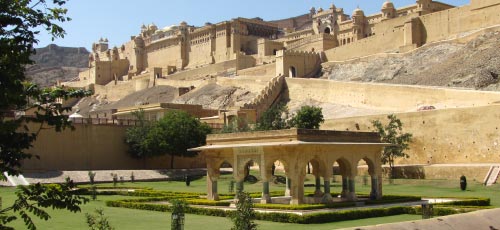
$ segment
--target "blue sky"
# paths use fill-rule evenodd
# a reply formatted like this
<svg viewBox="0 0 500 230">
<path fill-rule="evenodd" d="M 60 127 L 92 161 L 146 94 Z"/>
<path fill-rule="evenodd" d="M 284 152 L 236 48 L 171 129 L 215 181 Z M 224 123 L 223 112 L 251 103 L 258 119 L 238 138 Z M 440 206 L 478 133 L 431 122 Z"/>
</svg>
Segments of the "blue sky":
<svg viewBox="0 0 500 230">
<path fill-rule="evenodd" d="M 65 7 L 68 9 L 68 16 L 72 18 L 72 21 L 62 24 L 67 33 L 64 39 L 51 40 L 49 36 L 42 33 L 38 38 L 40 43 L 35 47 L 42 47 L 52 43 L 62 46 L 81 47 L 90 48 L 92 43 L 102 37 L 108 38 L 111 46 L 118 46 L 129 40 L 130 36 L 138 34 L 142 24 L 154 23 L 161 28 L 184 21 L 191 25 L 200 26 L 207 22 L 216 23 L 238 17 L 244 17 L 248 18 L 259 17 L 267 20 L 281 19 L 301 15 L 307 13 L 311 7 L 318 7 L 328 8 L 332 2 L 331 0 L 208 0 L 144 0 L 140 1 L 122 0 L 70 0 Z M 379 12 L 384 0 L 337 0 L 333 1 L 338 8 L 343 8 L 346 13 L 350 14 L 358 5 L 367 15 Z M 459 6 L 469 4 L 469 0 L 442 0 L 441 2 Z M 396 7 L 414 4 L 416 0 L 392 0 Z"/>
</svg>

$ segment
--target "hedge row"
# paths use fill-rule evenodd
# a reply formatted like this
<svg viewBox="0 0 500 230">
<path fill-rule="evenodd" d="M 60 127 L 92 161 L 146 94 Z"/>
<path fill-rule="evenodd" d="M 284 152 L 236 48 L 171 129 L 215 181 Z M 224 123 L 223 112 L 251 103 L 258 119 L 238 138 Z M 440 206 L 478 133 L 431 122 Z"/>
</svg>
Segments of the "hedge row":
<svg viewBox="0 0 500 230">
<path fill-rule="evenodd" d="M 215 206 L 229 206 L 231 202 L 227 201 L 218 201 L 203 199 L 186 199 L 188 200 L 184 200 L 189 204 L 194 205 L 198 205 Z"/>
<path fill-rule="evenodd" d="M 290 210 L 313 210 L 318 209 L 333 208 L 352 207 L 356 205 L 356 203 L 354 202 L 339 202 L 341 203 L 323 204 L 304 204 L 298 205 L 276 204 L 254 204 L 255 209 L 256 208 L 271 209 Z"/>
<path fill-rule="evenodd" d="M 447 202 L 436 204 L 434 205 L 441 206 L 451 206 L 449 205 L 456 206 L 490 206 L 490 199 L 488 198 L 470 198 L 466 200 L 460 200 Z"/>
<path fill-rule="evenodd" d="M 300 215 L 289 213 L 256 213 L 256 219 L 261 220 L 277 222 L 303 224 L 323 223 L 334 222 L 367 218 L 379 217 L 406 214 L 417 214 L 421 213 L 421 209 L 418 207 L 392 207 L 388 208 L 364 209 L 348 210 L 344 211 L 317 213 L 304 215 Z M 153 204 L 134 202 L 130 201 L 107 201 L 105 205 L 112 207 L 117 207 L 155 211 L 166 212 L 170 211 L 170 206 L 163 204 Z M 185 211 L 187 213 L 201 215 L 225 217 L 229 216 L 232 211 L 227 211 L 220 209 L 212 209 L 193 207 L 187 207 Z M 455 214 L 467 211 L 466 210 L 449 208 L 435 208 L 434 212 L 436 216 Z"/>
</svg>

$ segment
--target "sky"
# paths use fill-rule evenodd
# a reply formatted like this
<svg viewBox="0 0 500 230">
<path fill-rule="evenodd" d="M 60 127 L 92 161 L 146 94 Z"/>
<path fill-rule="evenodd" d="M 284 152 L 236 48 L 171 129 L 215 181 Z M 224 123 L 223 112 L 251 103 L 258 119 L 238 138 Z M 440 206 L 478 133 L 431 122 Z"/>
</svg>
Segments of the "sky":
<svg viewBox="0 0 500 230">
<path fill-rule="evenodd" d="M 44 47 L 50 44 L 56 44 L 60 46 L 77 47 L 85 47 L 89 50 L 92 44 L 101 38 L 108 38 L 110 47 L 119 46 L 129 40 L 131 36 L 139 34 L 141 25 L 154 23 L 160 28 L 172 25 L 177 25 L 182 21 L 186 21 L 189 25 L 202 26 L 207 22 L 216 23 L 239 17 L 251 18 L 258 17 L 268 20 L 277 20 L 297 16 L 308 13 L 311 7 L 328 9 L 333 0 L 204 0 L 74 0 L 70 0 L 65 6 L 68 10 L 67 16 L 73 19 L 69 22 L 61 23 L 66 32 L 65 38 L 53 41 L 49 35 L 42 33 L 38 36 L 39 43 L 34 47 Z M 344 12 L 350 15 L 355 8 L 359 6 L 368 15 L 380 12 L 381 7 L 385 0 L 335 0 L 334 2 L 337 8 L 344 8 Z M 416 0 L 391 0 L 397 8 L 414 4 Z M 470 0 L 440 0 L 442 2 L 458 6 L 469 4 Z"/>
</svg>

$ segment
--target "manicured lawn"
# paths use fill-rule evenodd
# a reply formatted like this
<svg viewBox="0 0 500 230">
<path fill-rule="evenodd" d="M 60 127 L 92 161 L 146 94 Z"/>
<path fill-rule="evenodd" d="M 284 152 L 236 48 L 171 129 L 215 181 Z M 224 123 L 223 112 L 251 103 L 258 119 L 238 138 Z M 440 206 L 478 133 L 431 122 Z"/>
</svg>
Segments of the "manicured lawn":
<svg viewBox="0 0 500 230">
<path fill-rule="evenodd" d="M 120 230 L 135 229 L 146 229 L 150 230 L 170 228 L 170 214 L 166 213 L 118 208 L 105 207 L 104 201 L 108 200 L 123 199 L 133 197 L 115 196 L 98 196 L 98 200 L 82 206 L 82 213 L 70 213 L 66 211 L 49 210 L 52 217 L 49 221 L 35 221 L 40 229 L 88 229 L 85 222 L 84 213 L 90 213 L 97 208 L 101 208 L 113 226 Z M 393 184 L 384 183 L 384 193 L 398 195 L 417 195 L 427 197 L 490 197 L 493 205 L 500 208 L 500 186 L 485 187 L 478 183 L 470 182 L 467 191 L 460 191 L 458 181 L 442 180 L 394 180 Z M 411 215 L 400 215 L 387 217 L 338 222 L 325 224 L 311 224 L 307 225 L 289 224 L 258 221 L 259 229 L 286 229 L 290 230 L 299 229 L 331 229 L 414 220 L 419 220 L 421 216 Z M 143 182 L 118 184 L 118 186 L 149 187 L 159 190 L 163 190 L 191 192 L 206 192 L 205 178 L 191 182 L 191 186 L 187 187 L 183 182 Z M 228 218 L 212 217 L 187 214 L 185 229 L 230 229 L 231 223 Z M 0 188 L 0 195 L 3 201 L 3 207 L 10 205 L 14 199 L 14 188 Z M 219 193 L 228 193 L 230 175 L 223 175 L 219 184 Z M 251 192 L 261 192 L 261 183 L 255 184 L 245 184 L 245 190 Z M 370 186 L 359 181 L 355 189 L 361 193 L 369 193 Z M 26 229 L 21 221 L 17 220 L 13 225 L 17 229 Z M 271 191 L 284 190 L 284 185 L 271 185 Z M 340 184 L 334 183 L 332 187 L 332 192 L 340 192 Z M 306 183 L 313 183 L 312 177 L 308 176 Z M 313 191 L 314 187 L 306 187 L 306 191 Z M 112 184 L 99 184 L 99 186 L 112 186 Z"/>
</svg>

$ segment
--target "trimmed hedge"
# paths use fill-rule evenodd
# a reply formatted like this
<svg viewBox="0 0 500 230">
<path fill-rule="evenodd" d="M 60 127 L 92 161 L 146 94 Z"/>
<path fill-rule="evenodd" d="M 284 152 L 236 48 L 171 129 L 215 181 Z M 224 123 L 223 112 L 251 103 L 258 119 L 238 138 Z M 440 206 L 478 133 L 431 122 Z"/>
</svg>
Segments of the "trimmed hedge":
<svg viewBox="0 0 500 230">
<path fill-rule="evenodd" d="M 490 206 L 490 199 L 488 198 L 466 198 L 466 200 L 460 200 L 447 202 L 443 203 L 436 204 L 434 205 L 441 206 L 451 206 L 449 205 L 456 206 Z"/>
<path fill-rule="evenodd" d="M 421 214 L 421 207 L 390 207 L 386 208 L 359 209 L 331 212 L 326 212 L 303 215 L 299 215 L 291 213 L 256 213 L 256 219 L 261 220 L 277 222 L 302 224 L 323 223 L 334 222 L 367 218 L 379 217 L 406 214 Z M 105 205 L 112 207 L 118 207 L 166 212 L 170 210 L 170 206 L 165 204 L 158 204 L 142 203 L 144 202 L 161 200 L 161 198 L 147 198 L 149 199 L 112 201 L 107 201 Z M 225 217 L 229 216 L 232 211 L 227 211 L 220 209 L 216 209 L 193 207 L 189 207 L 184 211 L 187 213 L 202 215 Z M 434 216 L 440 216 L 463 213 L 471 210 L 468 208 L 434 207 Z M 315 206 L 313 205 L 293 205 L 288 207 L 289 210 L 302 210 L 300 206 Z M 272 208 L 288 206 L 286 205 L 265 205 L 268 206 L 274 206 Z M 259 203 L 255 207 L 261 206 Z"/>
<path fill-rule="evenodd" d="M 229 206 L 231 202 L 227 201 L 218 201 L 203 199 L 187 199 L 186 201 L 188 204 L 197 205 L 215 206 Z"/>
<path fill-rule="evenodd" d="M 333 208 L 352 207 L 356 205 L 356 203 L 354 202 L 339 202 L 341 203 L 323 204 L 305 204 L 297 205 L 275 204 L 254 204 L 255 209 L 256 208 L 271 209 L 288 210 L 313 210 L 318 209 Z"/>
</svg>

